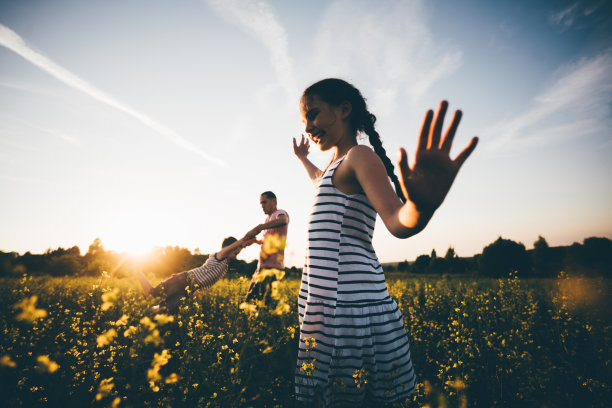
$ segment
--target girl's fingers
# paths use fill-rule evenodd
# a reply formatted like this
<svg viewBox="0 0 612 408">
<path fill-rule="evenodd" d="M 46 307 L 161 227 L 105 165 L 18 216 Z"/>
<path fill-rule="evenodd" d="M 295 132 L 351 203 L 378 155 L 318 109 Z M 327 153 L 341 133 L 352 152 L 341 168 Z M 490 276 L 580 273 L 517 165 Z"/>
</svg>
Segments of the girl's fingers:
<svg viewBox="0 0 612 408">
<path fill-rule="evenodd" d="M 444 100 L 440 104 L 434 123 L 434 126 L 431 132 L 431 136 L 429 140 L 428 147 L 430 149 L 434 148 L 438 148 L 439 146 L 444 119 L 448 106 L 448 102 Z"/>
<path fill-rule="evenodd" d="M 408 195 L 406 187 L 407 181 L 410 176 L 411 172 L 408 161 L 407 154 L 404 148 L 400 148 L 400 155 L 398 161 L 398 165 L 400 176 L 400 184 L 404 195 L 407 201 L 408 199 Z"/>
<path fill-rule="evenodd" d="M 442 142 L 441 146 L 441 150 L 446 152 L 450 152 L 450 151 L 455 134 L 462 117 L 462 111 L 456 110 L 454 114 L 451 124 Z"/>
<path fill-rule="evenodd" d="M 429 136 L 431 123 L 433 115 L 433 110 L 428 110 L 425 116 L 422 126 L 416 150 L 418 154 L 418 152 L 427 149 L 428 138 Z"/>
<path fill-rule="evenodd" d="M 475 148 L 478 142 L 478 137 L 473 137 L 468 146 L 460 153 L 454 161 L 457 165 L 457 171 L 458 171 L 465 161 L 470 155 Z"/>
</svg>

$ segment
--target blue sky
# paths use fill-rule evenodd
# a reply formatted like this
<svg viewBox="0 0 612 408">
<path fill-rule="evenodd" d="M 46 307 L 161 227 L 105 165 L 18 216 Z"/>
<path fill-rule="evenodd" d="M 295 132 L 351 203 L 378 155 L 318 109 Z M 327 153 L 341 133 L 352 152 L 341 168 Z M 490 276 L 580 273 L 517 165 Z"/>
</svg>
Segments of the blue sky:
<svg viewBox="0 0 612 408">
<path fill-rule="evenodd" d="M 264 220 L 258 201 L 261 191 L 273 190 L 291 217 L 286 255 L 288 265 L 302 265 L 306 240 L 306 225 L 314 191 L 300 164 L 292 155 L 291 138 L 303 132 L 297 108 L 301 91 L 312 82 L 333 75 L 349 80 L 365 94 L 390 157 L 395 162 L 400 145 L 413 152 L 424 112 L 448 98 L 451 108 L 465 112 L 453 150 L 455 155 L 476 134 L 481 142 L 462 170 L 447 199 L 425 231 L 407 240 L 394 239 L 379 221 L 374 244 L 382 262 L 411 259 L 434 248 L 441 254 L 452 244 L 459 255 L 470 256 L 501 235 L 530 247 L 540 234 L 552 245 L 566 245 L 592 235 L 612 238 L 612 25 L 612 4 L 608 1 L 524 1 L 502 2 L 470 1 L 209 1 L 1 1 L 0 8 L 0 250 L 23 252 L 78 245 L 84 250 L 98 236 L 109 249 L 141 251 L 154 245 L 176 245 L 208 253 L 216 249 L 225 235 L 240 235 Z M 312 151 L 311 160 L 324 167 L 330 154 Z M 252 246 L 240 256 L 253 260 L 258 251 Z"/>
</svg>

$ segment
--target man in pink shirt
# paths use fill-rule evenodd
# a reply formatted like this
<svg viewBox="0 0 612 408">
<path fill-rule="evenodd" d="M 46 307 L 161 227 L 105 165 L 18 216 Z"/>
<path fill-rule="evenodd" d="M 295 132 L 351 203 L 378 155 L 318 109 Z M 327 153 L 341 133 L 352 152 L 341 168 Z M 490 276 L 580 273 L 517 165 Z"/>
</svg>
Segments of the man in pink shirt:
<svg viewBox="0 0 612 408">
<path fill-rule="evenodd" d="M 267 216 L 265 222 L 256 226 L 244 236 L 247 238 L 254 237 L 258 234 L 263 231 L 263 238 L 260 242 L 261 248 L 258 265 L 257 269 L 253 275 L 251 283 L 245 300 L 250 301 L 254 299 L 258 300 L 269 297 L 269 288 L 271 284 L 276 278 L 276 272 L 284 271 L 284 252 L 289 220 L 289 216 L 287 212 L 281 209 L 277 209 L 277 199 L 275 194 L 269 190 L 260 195 L 260 203 L 263 211 Z"/>
</svg>

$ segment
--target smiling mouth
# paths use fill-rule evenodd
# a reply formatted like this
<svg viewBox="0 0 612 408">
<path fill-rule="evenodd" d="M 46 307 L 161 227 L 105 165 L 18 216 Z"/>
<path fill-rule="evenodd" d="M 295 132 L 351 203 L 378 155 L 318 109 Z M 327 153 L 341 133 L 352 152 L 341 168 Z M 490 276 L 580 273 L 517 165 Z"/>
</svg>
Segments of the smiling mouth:
<svg viewBox="0 0 612 408">
<path fill-rule="evenodd" d="M 313 134 L 310 134 L 310 137 L 315 143 L 320 144 L 321 140 L 324 137 L 325 133 L 323 132 L 317 132 Z"/>
</svg>

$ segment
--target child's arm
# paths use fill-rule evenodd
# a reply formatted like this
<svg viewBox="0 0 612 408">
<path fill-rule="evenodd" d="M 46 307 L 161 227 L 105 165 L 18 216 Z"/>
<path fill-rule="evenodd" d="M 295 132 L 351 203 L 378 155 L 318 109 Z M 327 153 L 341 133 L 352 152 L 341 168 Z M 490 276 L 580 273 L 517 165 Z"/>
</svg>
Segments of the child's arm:
<svg viewBox="0 0 612 408">
<path fill-rule="evenodd" d="M 242 249 L 252 244 L 256 241 L 254 238 L 248 239 L 246 236 L 233 243 L 224 247 L 219 251 L 216 254 L 218 260 L 222 260 L 233 254 L 237 255 Z"/>
<path fill-rule="evenodd" d="M 345 161 L 348 165 L 348 171 L 352 173 L 390 232 L 397 237 L 406 238 L 419 232 L 426 226 L 436 209 L 440 206 L 447 194 L 460 168 L 476 146 L 478 138 L 474 137 L 466 148 L 453 160 L 449 156 L 451 145 L 461 117 L 461 111 L 456 111 L 450 126 L 444 137 L 441 138 L 444 117 L 448 106 L 447 101 L 442 101 L 432 128 L 433 111 L 427 111 L 420 135 L 413 166 L 409 167 L 405 150 L 400 148 L 400 158 L 398 164 L 400 171 L 400 182 L 406 201 L 405 205 L 401 202 L 388 181 L 386 170 L 381 160 L 371 149 L 357 146 L 350 151 Z"/>
<path fill-rule="evenodd" d="M 293 145 L 295 154 L 302 163 L 308 174 L 310 178 L 313 183 L 317 180 L 322 176 L 323 172 L 310 161 L 307 157 L 309 153 L 309 141 L 302 134 L 302 137 L 299 146 L 297 143 L 295 138 L 293 138 Z"/>
</svg>

